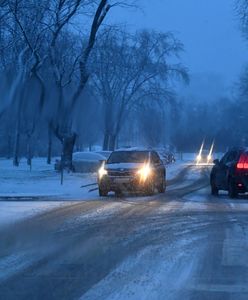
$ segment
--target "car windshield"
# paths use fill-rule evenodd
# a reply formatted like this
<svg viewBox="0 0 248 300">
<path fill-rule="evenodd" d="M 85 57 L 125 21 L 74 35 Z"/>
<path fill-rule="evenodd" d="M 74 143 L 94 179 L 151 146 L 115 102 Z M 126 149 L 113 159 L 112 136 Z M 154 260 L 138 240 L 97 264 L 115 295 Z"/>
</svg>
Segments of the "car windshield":
<svg viewBox="0 0 248 300">
<path fill-rule="evenodd" d="M 107 162 L 108 164 L 127 163 L 143 163 L 147 160 L 149 156 L 149 152 L 145 151 L 116 151 L 111 154 Z"/>
</svg>

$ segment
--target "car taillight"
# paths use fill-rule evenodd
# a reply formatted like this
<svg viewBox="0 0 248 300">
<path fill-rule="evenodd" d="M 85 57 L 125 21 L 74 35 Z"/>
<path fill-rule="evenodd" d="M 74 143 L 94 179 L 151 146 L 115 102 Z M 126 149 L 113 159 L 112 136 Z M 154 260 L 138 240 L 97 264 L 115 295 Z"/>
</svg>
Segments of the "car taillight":
<svg viewBox="0 0 248 300">
<path fill-rule="evenodd" d="M 246 154 L 241 154 L 240 158 L 237 164 L 237 169 L 240 170 L 248 170 L 248 155 Z"/>
</svg>

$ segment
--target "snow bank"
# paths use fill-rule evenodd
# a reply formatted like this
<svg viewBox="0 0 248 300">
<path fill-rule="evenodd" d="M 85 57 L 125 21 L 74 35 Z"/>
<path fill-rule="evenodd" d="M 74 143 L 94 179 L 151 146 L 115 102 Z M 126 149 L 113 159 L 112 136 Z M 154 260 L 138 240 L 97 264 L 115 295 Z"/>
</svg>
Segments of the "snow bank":
<svg viewBox="0 0 248 300">
<path fill-rule="evenodd" d="M 37 158 L 33 160 L 32 170 L 31 172 L 24 159 L 22 160 L 19 167 L 13 167 L 12 161 L 8 160 L 0 159 L 0 198 L 7 197 L 25 197 L 29 198 L 36 197 L 45 197 L 51 200 L 55 197 L 61 199 L 71 199 L 76 200 L 89 199 L 92 195 L 96 196 L 96 193 L 89 194 L 89 188 L 81 188 L 81 186 L 96 183 L 96 174 L 84 174 L 68 173 L 64 172 L 64 181 L 62 186 L 60 182 L 60 174 L 53 170 L 53 165 L 47 165 L 45 158 Z"/>
<path fill-rule="evenodd" d="M 174 163 L 170 164 L 166 166 L 166 179 L 169 180 L 170 180 L 176 177 L 183 169 L 184 167 L 185 169 L 186 164 L 185 164 L 181 162 L 177 161 Z"/>
</svg>

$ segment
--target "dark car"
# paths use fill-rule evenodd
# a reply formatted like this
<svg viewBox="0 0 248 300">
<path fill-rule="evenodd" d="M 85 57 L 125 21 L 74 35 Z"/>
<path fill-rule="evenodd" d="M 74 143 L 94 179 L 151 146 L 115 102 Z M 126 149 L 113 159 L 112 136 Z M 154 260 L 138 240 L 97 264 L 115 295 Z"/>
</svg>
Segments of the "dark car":
<svg viewBox="0 0 248 300">
<path fill-rule="evenodd" d="M 157 152 L 148 150 L 117 150 L 119 151 L 114 151 L 106 162 L 99 170 L 98 174 L 99 196 L 106 196 L 111 191 L 115 192 L 118 195 L 125 191 L 133 191 L 145 193 L 146 195 L 150 195 L 154 194 L 156 189 L 161 193 L 164 193 L 166 185 L 165 175 L 166 177 L 166 169 Z"/>
<path fill-rule="evenodd" d="M 229 151 L 224 155 L 220 161 L 218 159 L 214 160 L 214 165 L 212 169 L 210 177 L 211 191 L 213 195 L 218 195 L 219 190 L 223 190 L 228 191 L 230 198 L 235 198 L 239 193 L 243 193 L 248 192 L 248 148 L 236 148 L 238 149 L 233 149 Z"/>
</svg>

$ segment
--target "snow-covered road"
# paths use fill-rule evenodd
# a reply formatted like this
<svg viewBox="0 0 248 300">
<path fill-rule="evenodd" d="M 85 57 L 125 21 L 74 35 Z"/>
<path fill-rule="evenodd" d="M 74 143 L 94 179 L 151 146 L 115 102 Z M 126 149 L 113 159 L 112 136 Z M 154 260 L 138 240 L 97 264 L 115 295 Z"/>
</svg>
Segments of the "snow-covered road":
<svg viewBox="0 0 248 300">
<path fill-rule="evenodd" d="M 218 198 L 210 197 L 208 183 L 209 170 L 205 167 L 199 168 L 184 165 L 169 181 L 168 191 L 163 195 L 156 195 L 152 197 L 124 197 L 120 199 L 111 196 L 102 200 L 97 199 L 73 202 L 50 209 L 25 220 L 0 228 L 0 299 L 123 299 L 248 299 L 248 266 L 247 262 L 248 244 L 248 221 L 247 217 L 248 202 L 245 197 L 235 200 L 228 200 L 225 193 Z"/>
</svg>

